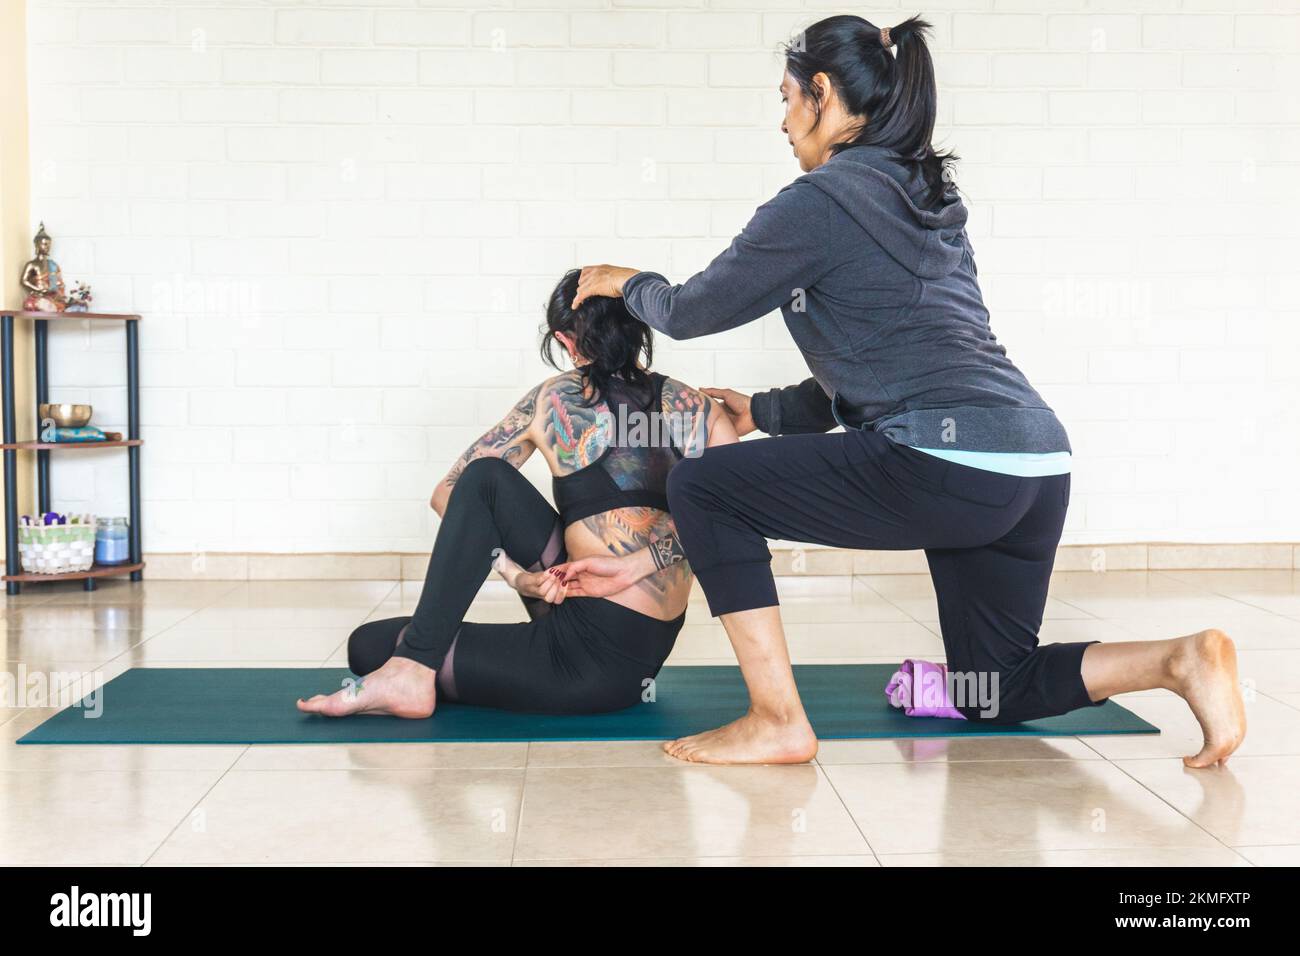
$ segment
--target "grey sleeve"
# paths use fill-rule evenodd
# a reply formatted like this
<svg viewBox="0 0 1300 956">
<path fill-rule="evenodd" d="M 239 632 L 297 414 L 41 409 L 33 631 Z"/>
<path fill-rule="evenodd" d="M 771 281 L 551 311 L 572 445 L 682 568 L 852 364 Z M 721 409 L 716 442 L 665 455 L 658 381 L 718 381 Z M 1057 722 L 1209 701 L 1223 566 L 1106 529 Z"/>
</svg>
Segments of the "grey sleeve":
<svg viewBox="0 0 1300 956">
<path fill-rule="evenodd" d="M 770 435 L 778 435 L 826 432 L 838 426 L 831 410 L 831 401 L 815 378 L 810 377 L 799 384 L 755 393 L 751 399 L 751 414 L 758 429 Z"/>
<path fill-rule="evenodd" d="M 799 290 L 811 286 L 830 269 L 825 227 L 829 200 L 816 186 L 796 181 L 758 208 L 740 234 L 703 271 L 675 286 L 659 273 L 639 272 L 624 282 L 623 295 L 632 314 L 672 339 L 686 339 L 728 330 L 757 319 L 790 301 Z"/>
</svg>

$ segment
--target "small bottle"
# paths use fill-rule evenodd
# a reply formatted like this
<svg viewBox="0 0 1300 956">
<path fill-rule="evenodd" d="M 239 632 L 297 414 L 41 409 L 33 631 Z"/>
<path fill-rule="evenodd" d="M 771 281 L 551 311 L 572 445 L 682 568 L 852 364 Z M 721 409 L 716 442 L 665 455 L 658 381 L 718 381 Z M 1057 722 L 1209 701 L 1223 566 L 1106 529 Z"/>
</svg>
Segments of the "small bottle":
<svg viewBox="0 0 1300 956">
<path fill-rule="evenodd" d="M 97 522 L 95 546 L 95 560 L 97 564 L 106 565 L 122 564 L 129 559 L 129 539 L 127 518 L 121 517 L 113 518 L 99 518 Z"/>
</svg>

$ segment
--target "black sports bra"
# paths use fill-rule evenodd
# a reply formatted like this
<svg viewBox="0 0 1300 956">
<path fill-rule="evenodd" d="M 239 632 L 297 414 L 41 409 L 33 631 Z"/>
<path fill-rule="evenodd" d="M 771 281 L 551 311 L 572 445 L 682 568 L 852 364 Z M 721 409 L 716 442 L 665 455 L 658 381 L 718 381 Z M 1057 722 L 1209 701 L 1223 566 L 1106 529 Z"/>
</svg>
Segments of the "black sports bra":
<svg viewBox="0 0 1300 956">
<path fill-rule="evenodd" d="M 618 508 L 641 506 L 668 511 L 666 484 L 669 471 L 684 455 L 677 445 L 677 434 L 662 412 L 662 391 L 666 376 L 652 372 L 648 400 L 639 401 L 637 393 L 645 391 L 617 377 L 611 378 L 603 399 L 611 414 L 608 445 L 598 458 L 573 473 L 553 477 L 552 487 L 555 504 L 565 527 L 586 517 Z"/>
</svg>

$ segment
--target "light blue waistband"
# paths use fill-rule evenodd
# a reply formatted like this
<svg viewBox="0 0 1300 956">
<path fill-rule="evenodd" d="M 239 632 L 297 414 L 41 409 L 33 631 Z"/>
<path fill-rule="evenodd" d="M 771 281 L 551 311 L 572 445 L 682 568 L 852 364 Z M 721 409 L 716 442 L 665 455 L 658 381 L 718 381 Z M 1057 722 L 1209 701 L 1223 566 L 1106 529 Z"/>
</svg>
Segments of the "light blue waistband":
<svg viewBox="0 0 1300 956">
<path fill-rule="evenodd" d="M 916 448 L 914 450 L 970 467 L 1007 475 L 1023 477 L 1041 477 L 1071 473 L 1071 452 L 1034 453 L 992 452 L 946 449 Z"/>
</svg>

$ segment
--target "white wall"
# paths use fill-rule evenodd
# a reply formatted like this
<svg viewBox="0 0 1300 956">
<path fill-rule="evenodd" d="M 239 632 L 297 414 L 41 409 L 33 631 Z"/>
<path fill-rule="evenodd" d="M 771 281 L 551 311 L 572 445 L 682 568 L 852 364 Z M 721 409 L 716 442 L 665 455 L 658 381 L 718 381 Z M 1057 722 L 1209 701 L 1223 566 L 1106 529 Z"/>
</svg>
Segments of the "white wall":
<svg viewBox="0 0 1300 956">
<path fill-rule="evenodd" d="M 778 44 L 796 28 L 844 5 L 784 0 L 515 0 L 460 7 L 450 2 L 136 2 L 31 0 L 33 213 L 48 224 L 67 277 L 92 281 L 99 309 L 143 312 L 146 548 L 151 551 L 425 551 L 435 525 L 425 501 L 450 460 L 545 372 L 535 353 L 543 297 L 566 267 L 599 260 L 659 270 L 681 281 L 723 248 L 757 205 L 798 174 L 780 132 Z M 935 23 L 942 139 L 959 150 L 981 278 L 1000 338 L 1067 423 L 1078 457 L 1067 542 L 1300 540 L 1300 506 L 1293 490 L 1300 458 L 1300 164 L 1300 3 L 1295 0 L 938 0 L 920 6 Z M 692 383 L 754 388 L 793 383 L 807 374 L 777 315 L 724 335 L 675 345 L 660 337 L 658 367 Z M 105 426 L 125 420 L 120 330 L 62 330 L 54 343 L 56 398 L 93 401 Z M 55 465 L 59 504 L 125 512 L 124 468 L 101 452 Z M 914 11 L 877 3 L 867 15 L 890 26 Z"/>
</svg>

